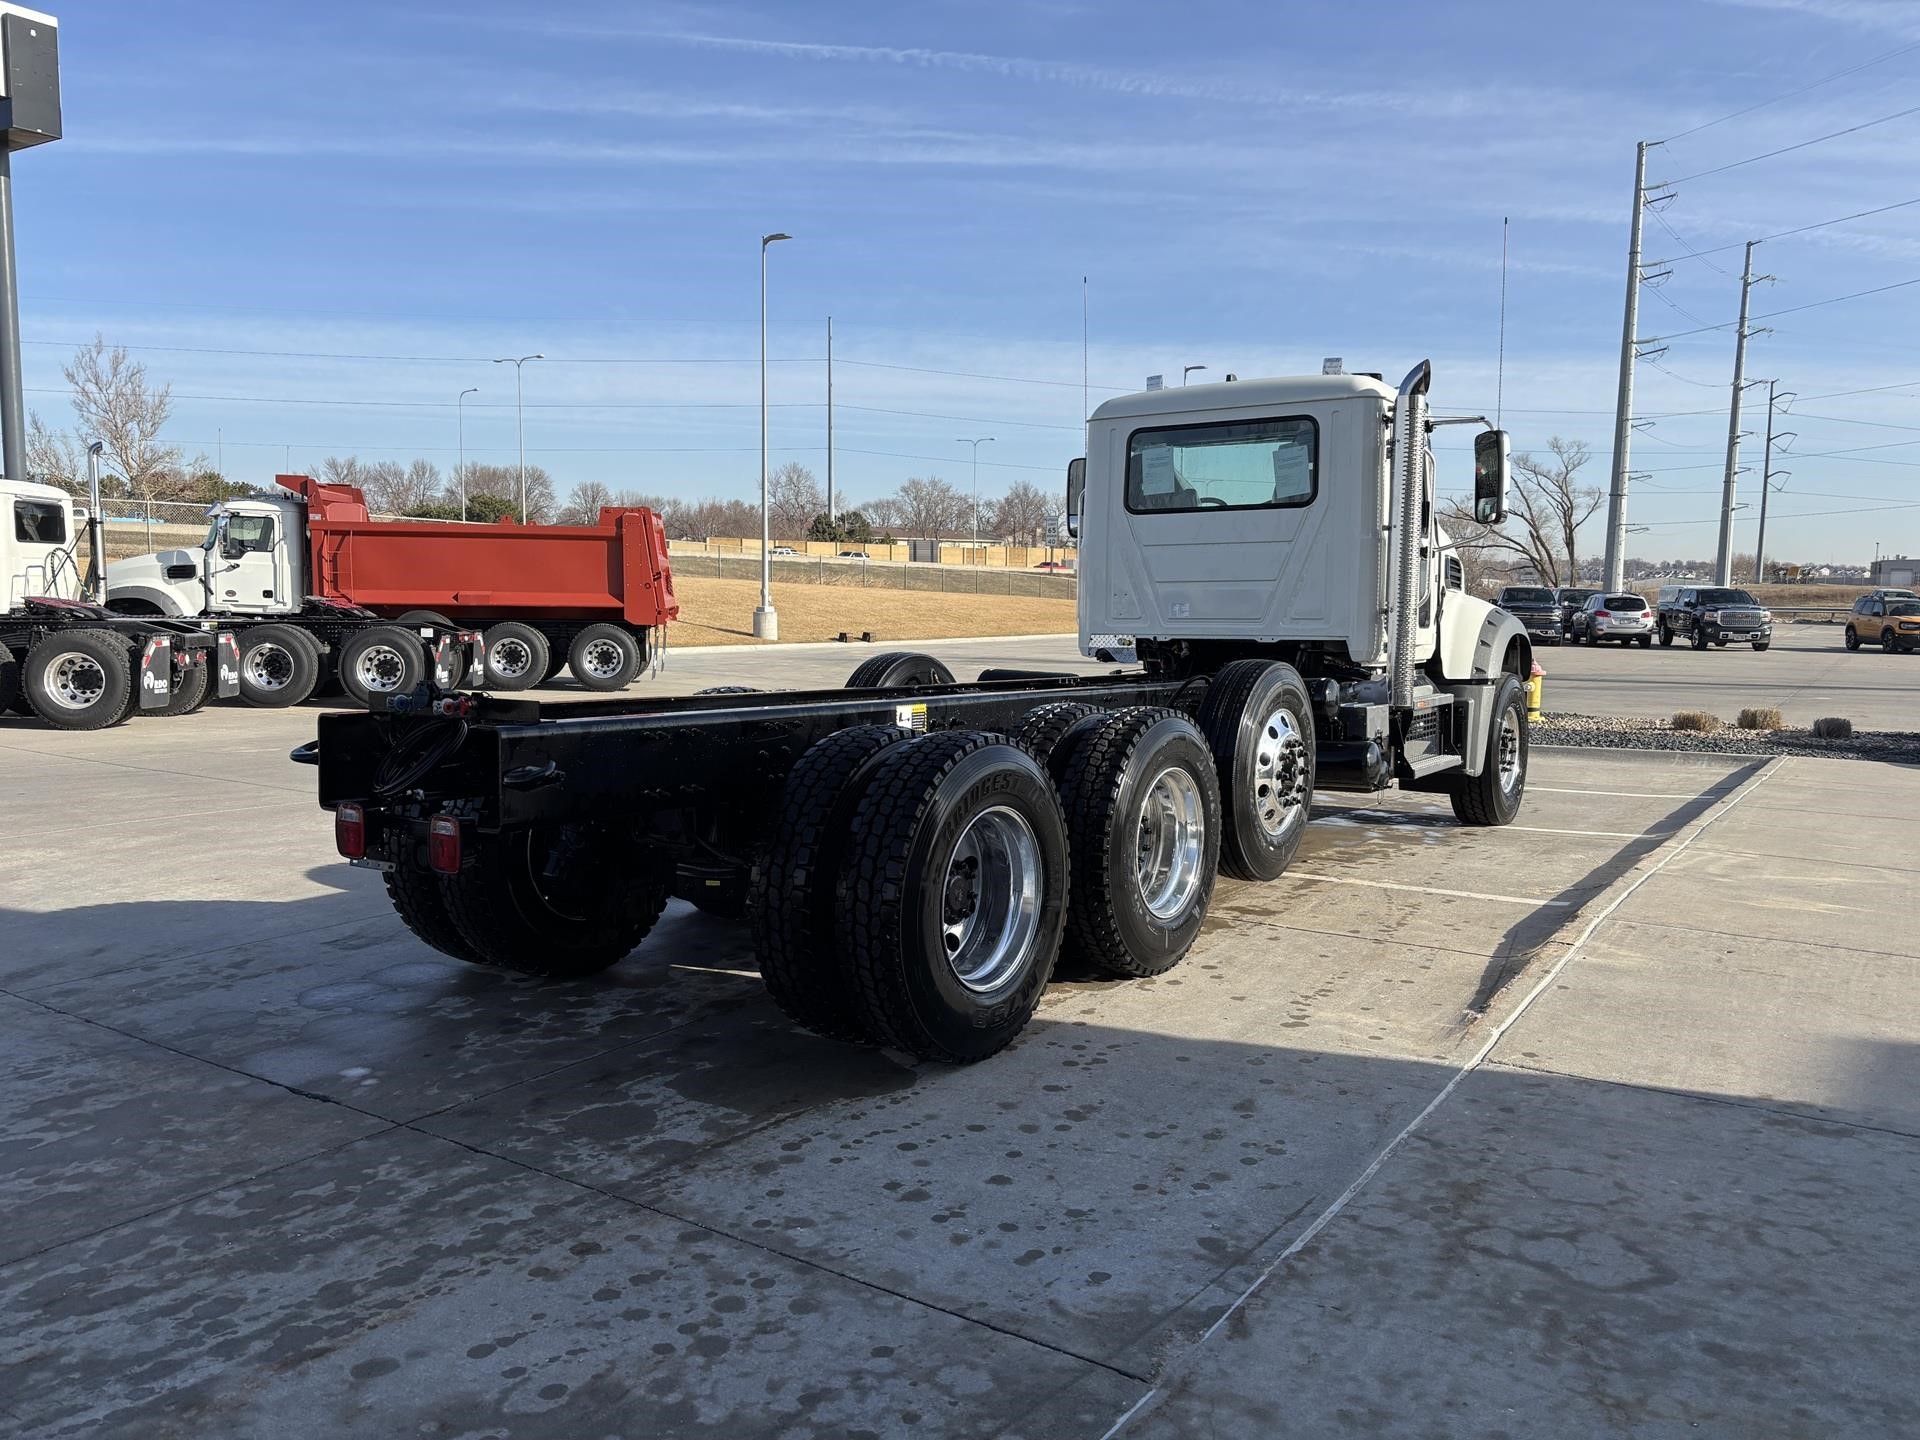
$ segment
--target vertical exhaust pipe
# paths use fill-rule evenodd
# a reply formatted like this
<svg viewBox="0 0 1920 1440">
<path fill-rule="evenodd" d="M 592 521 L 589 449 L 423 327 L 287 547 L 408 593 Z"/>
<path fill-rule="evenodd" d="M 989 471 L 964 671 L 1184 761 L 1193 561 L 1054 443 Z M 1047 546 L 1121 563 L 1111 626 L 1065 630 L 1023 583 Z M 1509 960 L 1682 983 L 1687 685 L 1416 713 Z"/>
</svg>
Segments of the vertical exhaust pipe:
<svg viewBox="0 0 1920 1440">
<path fill-rule="evenodd" d="M 1431 375 L 1430 361 L 1422 360 L 1402 381 L 1396 398 L 1394 439 L 1395 493 L 1393 501 L 1395 602 L 1391 635 L 1390 677 L 1392 706 L 1403 709 L 1411 705 L 1414 680 L 1414 648 L 1417 631 L 1420 522 L 1426 447 L 1427 394 Z"/>
<path fill-rule="evenodd" d="M 104 576 L 104 523 L 102 513 L 100 477 L 100 459 L 103 448 L 103 443 L 97 440 L 88 445 L 88 497 L 89 511 L 88 530 L 91 555 L 89 585 L 95 603 L 105 605 L 107 598 L 107 583 Z"/>
</svg>

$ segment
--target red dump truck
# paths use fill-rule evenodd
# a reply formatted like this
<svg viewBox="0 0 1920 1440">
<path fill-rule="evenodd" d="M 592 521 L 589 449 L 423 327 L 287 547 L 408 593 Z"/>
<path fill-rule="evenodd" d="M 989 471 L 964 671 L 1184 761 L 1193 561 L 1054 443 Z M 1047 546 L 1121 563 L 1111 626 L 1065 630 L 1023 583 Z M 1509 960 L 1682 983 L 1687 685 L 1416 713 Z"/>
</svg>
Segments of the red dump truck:
<svg viewBox="0 0 1920 1440">
<path fill-rule="evenodd" d="M 662 522 L 646 508 L 605 508 L 594 525 L 558 526 L 374 519 L 359 488 L 282 474 L 275 479 L 286 492 L 230 500 L 210 507 L 210 531 L 198 550 L 162 551 L 107 566 L 108 605 L 121 613 L 218 618 L 239 628 L 241 694 L 251 703 L 274 707 L 297 703 L 331 680 L 364 705 L 375 695 L 411 692 L 432 668 L 436 634 L 477 631 L 484 654 L 484 684 L 494 690 L 531 689 L 566 668 L 587 688 L 611 692 L 629 684 L 663 648 L 665 624 L 678 616 Z"/>
</svg>

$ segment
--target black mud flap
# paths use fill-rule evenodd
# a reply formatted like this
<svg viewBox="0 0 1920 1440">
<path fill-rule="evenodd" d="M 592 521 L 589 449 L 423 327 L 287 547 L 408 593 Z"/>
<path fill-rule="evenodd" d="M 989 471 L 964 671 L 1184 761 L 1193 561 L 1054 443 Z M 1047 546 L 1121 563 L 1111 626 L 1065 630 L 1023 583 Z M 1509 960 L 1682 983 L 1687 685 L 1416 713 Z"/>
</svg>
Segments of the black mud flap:
<svg viewBox="0 0 1920 1440">
<path fill-rule="evenodd" d="M 143 649 L 139 670 L 139 707 L 142 711 L 163 708 L 171 697 L 173 685 L 173 654 L 171 636 L 159 634 L 148 638 Z"/>
<path fill-rule="evenodd" d="M 240 653 L 236 635 L 228 630 L 217 634 L 213 657 L 217 698 L 228 699 L 238 696 L 240 685 Z"/>
<path fill-rule="evenodd" d="M 432 646 L 433 666 L 433 687 L 441 691 L 455 689 L 461 677 L 456 668 L 462 665 L 463 658 L 455 638 L 447 632 L 436 630 L 433 634 Z"/>
</svg>

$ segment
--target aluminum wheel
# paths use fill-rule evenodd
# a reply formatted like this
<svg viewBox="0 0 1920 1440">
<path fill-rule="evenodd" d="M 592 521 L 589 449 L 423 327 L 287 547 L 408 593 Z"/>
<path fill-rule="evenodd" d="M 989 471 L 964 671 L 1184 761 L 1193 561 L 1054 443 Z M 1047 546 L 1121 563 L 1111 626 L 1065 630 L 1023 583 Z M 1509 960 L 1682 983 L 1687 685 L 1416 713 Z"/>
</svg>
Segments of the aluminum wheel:
<svg viewBox="0 0 1920 1440">
<path fill-rule="evenodd" d="M 532 668 L 533 656 L 531 648 L 521 639 L 510 636 L 497 641 L 489 647 L 487 658 L 487 668 L 495 675 L 504 680 L 518 680 L 528 675 Z"/>
<path fill-rule="evenodd" d="M 1512 795 L 1522 779 L 1522 749 L 1519 723 L 1513 710 L 1510 708 L 1502 714 L 1497 742 L 1497 763 L 1499 783 L 1503 793 Z"/>
<path fill-rule="evenodd" d="M 611 639 L 596 639 L 584 647 L 578 661 L 588 677 L 601 680 L 611 679 L 623 673 L 626 662 L 626 654 L 622 647 Z"/>
<path fill-rule="evenodd" d="M 407 670 L 406 659 L 399 651 L 388 645 L 375 643 L 362 650 L 355 663 L 355 678 L 368 693 L 391 693 L 400 689 L 404 682 Z"/>
<path fill-rule="evenodd" d="M 244 659 L 246 673 L 253 686 L 260 691 L 269 693 L 281 691 L 292 681 L 295 667 L 293 657 L 281 646 L 268 641 L 249 648 Z"/>
<path fill-rule="evenodd" d="M 106 676 L 98 661 L 84 652 L 71 651 L 58 654 L 50 661 L 46 671 L 46 691 L 49 698 L 64 709 L 84 711 L 98 703 L 106 688 Z"/>
<path fill-rule="evenodd" d="M 1043 882 L 1038 841 L 1026 819 L 1010 808 L 997 805 L 974 818 L 960 838 L 948 862 L 941 895 L 943 943 L 949 967 L 961 985 L 979 994 L 993 991 L 1021 971 L 1039 932 Z"/>
<path fill-rule="evenodd" d="M 1146 789 L 1138 820 L 1137 877 L 1143 902 L 1150 913 L 1160 920 L 1177 919 L 1188 909 L 1204 875 L 1205 811 L 1200 789 L 1191 773 L 1177 765 L 1161 770 Z"/>
<path fill-rule="evenodd" d="M 1301 723 L 1293 711 L 1282 704 L 1266 717 L 1256 741 L 1257 748 L 1253 776 L 1256 812 L 1263 831 L 1277 839 L 1305 819 L 1304 798 L 1307 758 Z"/>
</svg>

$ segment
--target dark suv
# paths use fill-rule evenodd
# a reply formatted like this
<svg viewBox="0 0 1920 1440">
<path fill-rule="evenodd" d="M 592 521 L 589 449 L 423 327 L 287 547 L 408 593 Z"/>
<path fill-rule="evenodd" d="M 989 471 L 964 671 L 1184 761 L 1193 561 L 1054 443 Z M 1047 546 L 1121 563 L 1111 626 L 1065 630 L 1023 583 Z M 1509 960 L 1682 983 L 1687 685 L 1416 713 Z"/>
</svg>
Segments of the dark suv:
<svg viewBox="0 0 1920 1440">
<path fill-rule="evenodd" d="M 1501 588 L 1496 604 L 1522 624 L 1529 636 L 1537 642 L 1559 644 L 1564 636 L 1564 625 L 1560 604 L 1554 589 L 1544 586 L 1508 585 Z"/>
<path fill-rule="evenodd" d="M 1750 644 L 1756 652 L 1770 648 L 1771 616 L 1746 590 L 1722 587 L 1671 586 L 1660 589 L 1657 606 L 1657 626 L 1661 645 L 1671 645 L 1677 636 L 1686 636 L 1696 650 L 1735 643 Z"/>
</svg>

